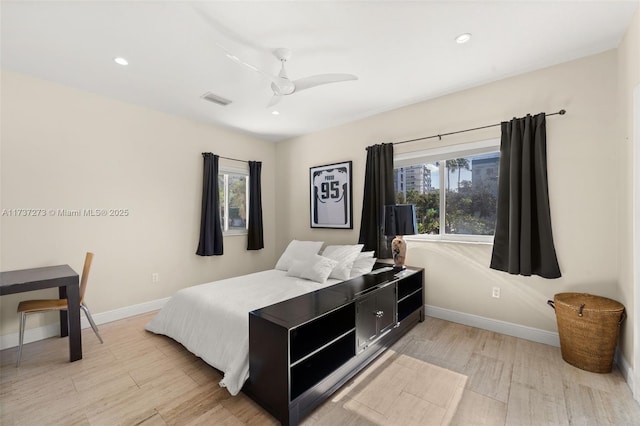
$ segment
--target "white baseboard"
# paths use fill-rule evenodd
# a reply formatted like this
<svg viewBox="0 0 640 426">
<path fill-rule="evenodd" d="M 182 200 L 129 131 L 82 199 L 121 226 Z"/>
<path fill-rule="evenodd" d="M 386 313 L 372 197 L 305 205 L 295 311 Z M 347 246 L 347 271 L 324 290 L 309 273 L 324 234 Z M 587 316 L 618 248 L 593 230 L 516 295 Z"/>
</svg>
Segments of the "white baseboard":
<svg viewBox="0 0 640 426">
<path fill-rule="evenodd" d="M 437 318 L 470 326 L 524 339 L 559 347 L 559 337 L 557 333 L 499 320 L 492 319 L 471 314 L 446 309 L 434 306 L 426 305 L 426 315 Z"/>
<path fill-rule="evenodd" d="M 102 324 L 142 314 L 161 309 L 170 298 L 168 296 L 167 298 L 159 299 L 134 305 L 96 314 L 92 314 L 94 321 L 98 324 Z M 87 328 L 91 326 L 85 316 L 81 313 L 81 328 Z"/>
<path fill-rule="evenodd" d="M 615 354 L 614 361 L 629 387 L 633 394 L 634 386 L 634 376 L 633 369 L 628 362 L 618 347 Z"/>
<path fill-rule="evenodd" d="M 92 313 L 92 317 L 98 325 L 153 311 L 162 308 L 169 298 L 165 298 L 130 306 L 121 308 L 96 314 Z M 60 328 L 58 323 L 42 326 L 25 330 L 24 342 L 28 343 L 60 335 Z M 0 350 L 18 346 L 19 338 L 19 332 L 9 334 L 0 336 Z M 81 329 L 89 328 L 90 325 L 83 312 L 81 315 Z"/>
</svg>

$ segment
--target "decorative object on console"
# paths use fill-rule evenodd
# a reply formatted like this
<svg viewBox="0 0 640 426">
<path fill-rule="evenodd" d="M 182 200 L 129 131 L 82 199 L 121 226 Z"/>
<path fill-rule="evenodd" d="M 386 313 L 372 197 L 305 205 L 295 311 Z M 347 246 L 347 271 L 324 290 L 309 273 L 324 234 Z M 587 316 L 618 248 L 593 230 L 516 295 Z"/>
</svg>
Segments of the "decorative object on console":
<svg viewBox="0 0 640 426">
<path fill-rule="evenodd" d="M 352 161 L 310 168 L 310 196 L 311 228 L 327 228 L 352 229 L 352 188 L 351 177 Z"/>
<path fill-rule="evenodd" d="M 406 253 L 406 243 L 403 238 L 403 235 L 414 235 L 418 233 L 417 228 L 417 224 L 415 212 L 415 206 L 410 204 L 402 205 L 389 205 L 385 206 L 385 235 L 389 236 L 396 235 L 392 242 L 392 251 L 394 262 L 394 269 L 399 270 L 405 269 L 404 265 Z"/>
</svg>

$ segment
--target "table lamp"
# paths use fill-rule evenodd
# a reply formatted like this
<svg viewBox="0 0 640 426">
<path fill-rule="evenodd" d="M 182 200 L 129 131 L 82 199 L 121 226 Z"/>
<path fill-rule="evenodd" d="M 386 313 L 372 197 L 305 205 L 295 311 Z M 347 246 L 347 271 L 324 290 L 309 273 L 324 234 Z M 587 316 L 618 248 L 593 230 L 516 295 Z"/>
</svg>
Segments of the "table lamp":
<svg viewBox="0 0 640 426">
<path fill-rule="evenodd" d="M 391 243 L 395 270 L 401 270 L 406 269 L 404 265 L 406 253 L 406 243 L 403 238 L 403 235 L 414 235 L 418 233 L 415 211 L 415 206 L 411 204 L 403 204 L 399 205 L 389 205 L 385 206 L 385 235 L 390 236 L 396 236 Z"/>
</svg>

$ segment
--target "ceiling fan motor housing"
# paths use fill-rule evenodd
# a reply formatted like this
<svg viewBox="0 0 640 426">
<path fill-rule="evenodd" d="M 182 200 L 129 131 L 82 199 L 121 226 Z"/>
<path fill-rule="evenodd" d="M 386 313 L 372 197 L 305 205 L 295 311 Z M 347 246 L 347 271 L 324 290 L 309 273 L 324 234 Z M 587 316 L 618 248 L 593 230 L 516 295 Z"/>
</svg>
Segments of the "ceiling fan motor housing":
<svg viewBox="0 0 640 426">
<path fill-rule="evenodd" d="M 278 48 L 273 50 L 273 55 L 281 61 L 288 61 L 291 57 L 292 53 L 290 49 L 286 48 Z"/>
</svg>

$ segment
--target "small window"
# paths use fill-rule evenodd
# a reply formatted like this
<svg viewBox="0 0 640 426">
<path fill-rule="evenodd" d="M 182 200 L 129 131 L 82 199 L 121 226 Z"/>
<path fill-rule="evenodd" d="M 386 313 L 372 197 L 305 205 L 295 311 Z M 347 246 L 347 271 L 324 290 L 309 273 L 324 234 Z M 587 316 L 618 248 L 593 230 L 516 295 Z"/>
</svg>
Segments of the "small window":
<svg viewBox="0 0 640 426">
<path fill-rule="evenodd" d="M 442 239 L 460 241 L 471 241 L 492 242 L 494 233 L 497 209 L 499 154 L 499 140 L 491 140 L 457 146 L 397 155 L 395 159 L 395 174 L 396 202 L 400 204 L 415 204 L 419 235 L 427 239 Z M 402 174 L 415 176 L 413 180 L 407 181 L 402 185 L 399 178 Z"/>
<path fill-rule="evenodd" d="M 246 234 L 248 229 L 248 192 L 249 188 L 248 173 L 243 171 L 234 171 L 223 169 L 218 173 L 221 225 L 224 234 L 229 235 Z"/>
</svg>

